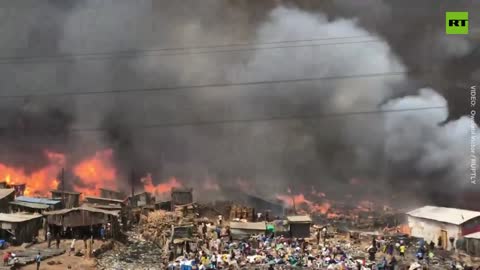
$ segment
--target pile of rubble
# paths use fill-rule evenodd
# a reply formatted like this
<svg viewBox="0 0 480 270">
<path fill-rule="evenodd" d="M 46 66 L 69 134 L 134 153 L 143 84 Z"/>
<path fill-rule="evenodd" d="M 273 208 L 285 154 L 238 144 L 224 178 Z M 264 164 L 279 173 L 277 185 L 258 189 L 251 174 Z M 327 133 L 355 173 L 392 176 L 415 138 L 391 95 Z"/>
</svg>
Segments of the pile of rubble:
<svg viewBox="0 0 480 270">
<path fill-rule="evenodd" d="M 133 231 L 128 233 L 128 243 L 124 246 L 119 246 L 112 250 L 107 252 L 99 257 L 97 261 L 97 269 L 104 270 L 136 270 L 159 269 L 165 269 L 162 263 L 163 259 L 164 259 L 162 250 L 155 244 L 143 238 L 143 236 L 137 232 Z"/>
<path fill-rule="evenodd" d="M 142 216 L 138 228 L 138 233 L 142 235 L 145 240 L 150 241 L 156 244 L 157 246 L 162 247 L 169 246 L 166 244 L 172 240 L 173 227 L 190 223 L 192 222 L 184 218 L 181 212 L 169 212 L 160 210 L 160 211 L 151 212 L 148 216 Z"/>
</svg>

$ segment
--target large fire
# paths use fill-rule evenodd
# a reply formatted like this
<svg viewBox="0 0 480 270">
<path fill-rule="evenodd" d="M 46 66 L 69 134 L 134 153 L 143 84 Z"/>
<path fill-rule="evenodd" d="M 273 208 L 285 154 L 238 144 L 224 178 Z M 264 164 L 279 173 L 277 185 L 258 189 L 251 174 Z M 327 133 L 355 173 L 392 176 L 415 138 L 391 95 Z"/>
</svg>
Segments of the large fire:
<svg viewBox="0 0 480 270">
<path fill-rule="evenodd" d="M 49 165 L 41 169 L 28 173 L 26 172 L 24 168 L 14 168 L 1 163 L 0 164 L 0 181 L 5 181 L 7 185 L 13 185 L 26 184 L 26 188 L 24 192 L 25 195 L 42 195 L 47 194 L 51 189 L 56 189 L 59 183 L 58 178 L 61 168 L 65 167 L 66 160 L 63 154 L 45 151 L 45 155 L 49 161 Z"/>
<path fill-rule="evenodd" d="M 98 188 L 117 189 L 116 182 L 117 174 L 112 162 L 113 151 L 109 149 L 107 150 L 97 152 L 94 156 L 81 162 L 74 167 L 73 171 L 76 177 L 78 177 L 80 181 L 74 181 L 74 187 L 75 191 L 80 192 L 84 195 L 98 195 Z"/>
<path fill-rule="evenodd" d="M 4 181 L 7 186 L 20 185 L 25 184 L 26 187 L 23 195 L 41 197 L 48 197 L 51 190 L 62 189 L 60 175 L 62 169 L 69 170 L 73 173 L 74 179 L 70 179 L 65 174 L 67 184 L 65 189 L 69 189 L 69 186 L 73 187 L 73 191 L 79 192 L 83 195 L 98 195 L 99 188 L 113 189 L 116 190 L 120 187 L 117 186 L 118 175 L 113 163 L 113 151 L 110 149 L 100 151 L 76 164 L 69 164 L 67 156 L 63 154 L 49 151 L 45 151 L 45 155 L 49 162 L 47 166 L 38 170 L 32 172 L 28 172 L 23 168 L 19 168 L 0 163 L 0 182 Z M 182 187 L 182 183 L 175 178 L 171 178 L 166 182 L 154 186 L 151 175 L 146 175 L 148 176 L 142 179 L 145 191 L 158 195 L 165 194 L 171 191 L 171 188 Z"/>
</svg>

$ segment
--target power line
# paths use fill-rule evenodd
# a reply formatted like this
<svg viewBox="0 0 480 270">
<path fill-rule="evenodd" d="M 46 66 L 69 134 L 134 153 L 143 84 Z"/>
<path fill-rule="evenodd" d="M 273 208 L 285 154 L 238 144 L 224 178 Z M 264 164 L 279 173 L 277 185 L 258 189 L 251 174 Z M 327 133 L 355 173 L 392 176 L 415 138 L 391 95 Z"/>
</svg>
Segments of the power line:
<svg viewBox="0 0 480 270">
<path fill-rule="evenodd" d="M 66 55 L 57 55 L 38 57 L 24 57 L 20 56 L 14 57 L 0 57 L 0 64 L 19 64 L 55 62 L 66 62 L 84 60 L 92 60 L 110 58 L 125 58 L 136 57 L 144 55 L 145 56 L 150 55 L 147 53 L 161 52 L 178 51 L 178 52 L 166 54 L 154 54 L 154 56 L 188 55 L 217 53 L 262 50 L 287 48 L 310 47 L 329 45 L 354 44 L 359 43 L 379 42 L 382 40 L 376 39 L 358 41 L 350 41 L 330 43 L 293 45 L 287 46 L 265 47 L 252 47 L 246 48 L 228 49 L 233 47 L 250 46 L 258 46 L 280 44 L 323 41 L 362 38 L 371 38 L 371 36 L 352 36 L 350 37 L 324 38 L 312 39 L 306 39 L 278 41 L 258 43 L 243 43 L 220 45 L 183 47 L 179 47 L 150 49 L 132 50 L 112 52 L 83 53 Z M 191 50 L 205 50 L 207 49 L 222 49 L 220 50 L 212 50 L 196 52 L 191 52 Z"/>
<path fill-rule="evenodd" d="M 355 116 L 359 115 L 366 116 L 364 115 L 385 114 L 407 112 L 446 109 L 446 106 L 431 106 L 427 107 L 423 107 L 399 109 L 379 110 L 344 112 L 304 115 L 279 116 L 273 117 L 242 119 L 230 119 L 207 121 L 201 121 L 177 123 L 167 123 L 144 125 L 128 126 L 132 129 L 151 129 L 160 128 L 179 127 L 196 126 L 219 125 L 242 123 L 268 122 L 277 121 L 304 120 L 313 120 L 329 118 Z M 108 130 L 105 128 L 86 128 L 68 129 L 72 132 L 98 132 Z"/>
<path fill-rule="evenodd" d="M 361 78 L 367 78 L 406 75 L 408 71 L 396 71 L 394 72 L 375 73 L 365 74 L 348 75 L 338 76 L 333 76 L 317 77 L 294 79 L 278 80 L 258 81 L 234 83 L 220 83 L 197 85 L 164 87 L 152 88 L 121 89 L 113 90 L 102 90 L 79 92 L 46 92 L 38 94 L 6 95 L 0 96 L 0 98 L 18 98 L 39 97 L 62 96 L 78 96 L 97 95 L 117 93 L 144 92 L 158 92 L 171 91 L 195 89 L 210 88 L 232 87 L 239 86 L 265 85 L 272 84 L 296 83 L 301 82 L 311 82 L 327 80 L 343 80 Z"/>
</svg>

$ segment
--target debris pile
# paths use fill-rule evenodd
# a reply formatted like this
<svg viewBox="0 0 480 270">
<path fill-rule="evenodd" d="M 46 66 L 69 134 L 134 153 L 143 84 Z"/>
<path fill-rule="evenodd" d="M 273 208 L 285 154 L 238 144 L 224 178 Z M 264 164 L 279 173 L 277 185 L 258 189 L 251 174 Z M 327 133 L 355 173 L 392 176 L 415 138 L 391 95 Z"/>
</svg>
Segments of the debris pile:
<svg viewBox="0 0 480 270">
<path fill-rule="evenodd" d="M 189 224 L 193 221 L 183 218 L 182 212 L 169 212 L 160 210 L 152 212 L 147 216 L 141 216 L 138 231 L 142 236 L 145 240 L 150 241 L 154 243 L 160 247 L 168 246 L 168 243 L 172 240 L 173 232 L 173 227 Z"/>
</svg>

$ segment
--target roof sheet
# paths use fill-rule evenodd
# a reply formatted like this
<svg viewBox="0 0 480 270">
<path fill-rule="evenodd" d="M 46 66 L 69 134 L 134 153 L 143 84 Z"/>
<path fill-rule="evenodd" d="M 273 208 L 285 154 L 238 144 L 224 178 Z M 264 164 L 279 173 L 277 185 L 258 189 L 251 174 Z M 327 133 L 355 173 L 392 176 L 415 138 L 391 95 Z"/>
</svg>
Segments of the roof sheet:
<svg viewBox="0 0 480 270">
<path fill-rule="evenodd" d="M 18 201 L 13 201 L 9 204 L 16 205 L 26 207 L 34 209 L 48 209 L 49 207 L 49 205 L 43 204 L 33 203 Z"/>
<path fill-rule="evenodd" d="M 230 222 L 230 228 L 233 229 L 252 230 L 257 230 L 261 231 L 266 230 L 266 223 L 264 222 Z"/>
<path fill-rule="evenodd" d="M 85 203 L 84 205 L 89 207 L 101 209 L 108 210 L 121 210 L 122 208 L 122 206 L 118 205 L 109 205 L 99 204 Z"/>
<path fill-rule="evenodd" d="M 15 189 L 0 189 L 0 199 L 2 199 L 6 197 L 15 192 Z"/>
<path fill-rule="evenodd" d="M 58 200 L 54 200 L 43 198 L 28 197 L 24 196 L 18 196 L 20 197 L 16 197 L 15 200 L 18 201 L 30 203 L 44 204 L 49 205 L 55 205 L 61 202 Z"/>
<path fill-rule="evenodd" d="M 85 198 L 88 202 L 88 199 L 98 200 L 102 200 L 103 201 L 108 202 L 123 203 L 124 201 L 125 200 L 115 199 L 105 198 L 101 197 L 91 196 L 85 196 Z"/>
<path fill-rule="evenodd" d="M 58 210 L 54 211 L 49 211 L 44 213 L 44 215 L 61 215 L 74 211 L 86 211 L 98 213 L 101 213 L 109 215 L 118 216 L 118 211 L 109 211 L 97 208 L 92 207 L 84 204 L 84 205 L 81 206 L 77 208 L 65 209 Z"/>
<path fill-rule="evenodd" d="M 448 223 L 452 224 L 459 225 L 474 218 L 480 217 L 480 212 L 462 209 L 441 207 L 431 206 L 425 206 L 414 210 L 407 213 L 407 215 L 414 217 L 428 219 Z"/>
<path fill-rule="evenodd" d="M 476 239 L 480 239 L 480 232 L 474 232 L 476 233 L 469 234 L 464 236 L 464 238 Z"/>
<path fill-rule="evenodd" d="M 79 192 L 69 191 L 55 190 L 50 191 L 53 193 L 63 193 L 73 195 L 78 195 L 82 194 Z"/>
<path fill-rule="evenodd" d="M 24 214 L 14 213 L 10 214 L 0 213 L 0 222 L 18 223 L 23 222 L 34 219 L 43 217 L 39 214 Z"/>
<path fill-rule="evenodd" d="M 291 223 L 311 223 L 312 221 L 311 217 L 307 215 L 302 215 L 298 216 L 287 216 L 287 221 Z"/>
</svg>

